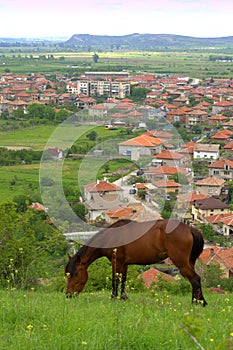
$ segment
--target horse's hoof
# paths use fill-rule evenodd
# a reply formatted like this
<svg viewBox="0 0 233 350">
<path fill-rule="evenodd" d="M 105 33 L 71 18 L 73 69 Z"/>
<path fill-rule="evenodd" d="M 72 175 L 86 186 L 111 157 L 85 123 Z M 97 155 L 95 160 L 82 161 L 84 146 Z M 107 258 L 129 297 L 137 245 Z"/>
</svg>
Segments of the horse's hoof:
<svg viewBox="0 0 233 350">
<path fill-rule="evenodd" d="M 122 294 L 121 296 L 121 300 L 127 300 L 128 298 L 126 294 Z"/>
</svg>

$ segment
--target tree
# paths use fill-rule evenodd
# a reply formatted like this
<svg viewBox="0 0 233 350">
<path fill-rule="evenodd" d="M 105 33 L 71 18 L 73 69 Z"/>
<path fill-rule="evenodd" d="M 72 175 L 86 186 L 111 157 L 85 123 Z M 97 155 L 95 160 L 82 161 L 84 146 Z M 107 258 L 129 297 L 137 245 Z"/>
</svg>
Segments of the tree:
<svg viewBox="0 0 233 350">
<path fill-rule="evenodd" d="M 97 53 L 96 52 L 93 56 L 93 59 L 94 63 L 97 63 L 99 59 L 99 57 Z"/>
<path fill-rule="evenodd" d="M 132 87 L 131 90 L 131 96 L 130 94 L 131 98 L 135 101 L 140 101 L 145 99 L 147 94 L 150 90 L 146 89 L 147 88 L 137 87 Z"/>
<path fill-rule="evenodd" d="M 91 141 L 95 141 L 98 137 L 98 133 L 93 130 L 94 131 L 92 131 L 85 136 Z"/>
</svg>

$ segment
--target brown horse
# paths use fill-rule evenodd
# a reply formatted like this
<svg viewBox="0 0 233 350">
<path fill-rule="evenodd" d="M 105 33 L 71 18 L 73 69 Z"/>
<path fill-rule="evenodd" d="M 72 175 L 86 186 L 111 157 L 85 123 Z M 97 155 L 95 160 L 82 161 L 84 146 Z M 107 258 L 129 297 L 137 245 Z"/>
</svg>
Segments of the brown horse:
<svg viewBox="0 0 233 350">
<path fill-rule="evenodd" d="M 141 265 L 147 265 L 157 263 L 169 257 L 175 265 L 179 268 L 181 275 L 189 281 L 192 286 L 192 302 L 200 302 L 203 306 L 207 305 L 202 293 L 200 276 L 195 271 L 194 266 L 196 260 L 202 252 L 204 243 L 202 235 L 198 229 L 189 226 L 173 218 L 168 220 L 162 220 L 146 222 L 138 222 L 127 220 L 121 220 L 94 235 L 87 244 L 83 246 L 73 257 L 69 257 L 69 261 L 66 266 L 65 271 L 67 278 L 66 294 L 69 296 L 80 293 L 83 289 L 88 279 L 88 274 L 87 270 L 89 265 L 98 258 L 107 257 L 112 265 L 112 297 L 117 297 L 118 293 L 118 286 L 121 281 L 121 299 L 126 299 L 125 287 L 128 265 L 134 264 Z"/>
</svg>

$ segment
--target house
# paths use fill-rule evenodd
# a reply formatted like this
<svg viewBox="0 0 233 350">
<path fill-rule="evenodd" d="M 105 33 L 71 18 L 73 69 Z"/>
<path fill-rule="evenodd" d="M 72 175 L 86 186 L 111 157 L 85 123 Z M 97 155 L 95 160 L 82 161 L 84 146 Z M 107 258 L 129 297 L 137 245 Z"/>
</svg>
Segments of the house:
<svg viewBox="0 0 233 350">
<path fill-rule="evenodd" d="M 209 198 L 197 200 L 193 203 L 192 208 L 192 213 L 193 219 L 201 222 L 205 222 L 205 217 L 211 216 L 212 215 L 228 213 L 230 212 L 230 207 L 226 204 L 219 200 L 213 197 L 209 197 Z"/>
<path fill-rule="evenodd" d="M 8 112 L 11 113 L 16 110 L 21 108 L 26 115 L 26 111 L 28 104 L 29 103 L 21 100 L 17 100 L 15 101 L 8 101 Z"/>
<path fill-rule="evenodd" d="M 224 151 L 227 151 L 229 153 L 233 152 L 233 141 L 231 141 L 227 143 L 224 147 Z"/>
<path fill-rule="evenodd" d="M 194 153 L 194 149 L 195 143 L 194 141 L 189 141 L 191 142 L 187 142 L 187 143 L 182 145 L 179 151 L 179 153 L 188 158 L 193 158 Z"/>
<path fill-rule="evenodd" d="M 99 216 L 103 215 L 103 213 L 107 210 L 118 207 L 125 206 L 124 197 L 124 190 L 120 187 L 116 185 L 105 180 L 97 180 L 97 182 L 91 183 L 84 186 L 84 204 L 88 211 L 88 220 L 93 221 Z"/>
<path fill-rule="evenodd" d="M 124 219 L 137 220 L 144 210 L 143 206 L 140 202 L 136 202 L 134 203 L 130 203 L 129 206 L 120 207 L 116 207 L 105 211 L 104 214 L 106 223 L 110 225 L 111 224 L 121 219 Z"/>
<path fill-rule="evenodd" d="M 49 158 L 51 158 L 55 160 L 62 160 L 64 156 L 63 151 L 61 149 L 57 148 L 48 148 L 47 151 Z"/>
<path fill-rule="evenodd" d="M 176 167 L 182 167 L 183 163 L 183 155 L 177 152 L 166 150 L 165 150 L 155 156 L 154 158 L 158 160 L 161 160 L 163 165 L 171 166 Z"/>
<path fill-rule="evenodd" d="M 184 124 L 186 121 L 186 114 L 192 109 L 185 107 L 181 107 L 179 108 L 173 109 L 168 111 L 166 114 L 166 120 L 169 122 L 173 123 L 178 122 Z"/>
<path fill-rule="evenodd" d="M 205 123 L 208 119 L 208 113 L 203 110 L 199 109 L 198 110 L 193 108 L 191 111 L 186 114 L 186 119 L 185 121 L 186 125 L 190 126 L 195 125 L 202 123 Z"/>
<path fill-rule="evenodd" d="M 209 124 L 210 125 L 222 125 L 227 119 L 228 118 L 222 115 L 212 115 L 212 116 L 208 118 Z"/>
<path fill-rule="evenodd" d="M 167 179 L 168 176 L 170 176 L 174 175 L 178 173 L 186 175 L 188 175 L 188 173 L 186 169 L 185 168 L 181 168 L 170 166 L 164 166 L 154 167 L 154 166 L 146 170 L 144 170 L 144 174 L 146 178 L 152 181 L 156 180 L 154 179 L 162 178 Z"/>
<path fill-rule="evenodd" d="M 138 276 L 143 280 L 143 281 L 146 288 L 150 288 L 151 284 L 154 283 L 158 282 L 158 278 L 160 277 L 165 280 L 168 281 L 174 281 L 174 277 L 173 277 L 170 275 L 162 272 L 154 268 L 150 268 Z"/>
<path fill-rule="evenodd" d="M 231 216 L 225 217 L 221 219 L 221 223 L 223 224 L 222 228 L 223 234 L 224 236 L 228 236 L 233 235 L 233 213 Z"/>
<path fill-rule="evenodd" d="M 208 176 L 210 177 L 203 178 L 203 179 L 196 182 L 195 183 L 196 191 L 197 191 L 202 194 L 209 196 L 219 196 L 224 185 L 225 182 L 226 181 L 218 177 L 212 176 Z"/>
<path fill-rule="evenodd" d="M 209 175 L 212 176 L 218 177 L 226 181 L 230 181 L 233 180 L 233 161 L 226 159 L 223 159 L 219 160 L 210 164 L 209 167 Z"/>
<path fill-rule="evenodd" d="M 198 191 L 191 191 L 193 192 L 182 193 L 184 194 L 179 194 L 177 197 L 177 208 L 180 209 L 190 209 L 191 211 L 192 206 L 195 202 L 195 201 L 208 198 L 209 197 L 205 195 L 197 192 Z"/>
<path fill-rule="evenodd" d="M 95 117 L 95 116 L 98 117 L 102 117 L 107 116 L 107 107 L 106 107 L 102 104 L 99 104 L 91 106 L 88 110 L 89 115 Z"/>
<path fill-rule="evenodd" d="M 119 154 L 122 155 L 132 155 L 134 150 L 139 152 L 139 156 L 150 156 L 154 154 L 160 153 L 162 149 L 162 142 L 160 139 L 146 135 L 147 134 L 143 134 L 139 136 L 120 143 L 119 144 Z"/>
<path fill-rule="evenodd" d="M 218 144 L 206 144 L 196 143 L 194 146 L 194 153 L 193 155 L 194 159 L 213 159 L 215 160 L 219 158 L 220 152 L 220 145 Z"/>
<path fill-rule="evenodd" d="M 223 130 L 217 133 L 216 133 L 212 136 L 211 137 L 212 140 L 218 142 L 225 142 L 229 140 L 230 140 L 233 135 L 233 131 L 227 130 L 228 129 L 224 130 Z"/>
<path fill-rule="evenodd" d="M 181 185 L 173 180 L 159 180 L 161 181 L 152 182 L 152 183 L 155 187 L 163 190 L 167 193 L 172 193 L 170 192 L 177 193 Z"/>
<path fill-rule="evenodd" d="M 225 248 L 214 246 L 213 247 L 207 248 L 204 249 L 199 258 L 201 259 L 204 264 L 209 265 L 212 263 L 217 264 L 219 264 L 221 268 L 224 272 L 224 277 L 228 278 L 233 277 L 233 247 L 229 248 Z"/>
<path fill-rule="evenodd" d="M 91 107 L 96 105 L 96 100 L 94 98 L 90 97 L 76 97 L 75 102 L 74 104 L 80 109 L 87 109 Z M 105 104 L 104 107 L 106 107 Z"/>
<path fill-rule="evenodd" d="M 212 114 L 218 114 L 223 111 L 226 111 L 233 110 L 233 102 L 227 101 L 219 101 L 215 103 L 214 104 L 212 107 Z"/>
</svg>

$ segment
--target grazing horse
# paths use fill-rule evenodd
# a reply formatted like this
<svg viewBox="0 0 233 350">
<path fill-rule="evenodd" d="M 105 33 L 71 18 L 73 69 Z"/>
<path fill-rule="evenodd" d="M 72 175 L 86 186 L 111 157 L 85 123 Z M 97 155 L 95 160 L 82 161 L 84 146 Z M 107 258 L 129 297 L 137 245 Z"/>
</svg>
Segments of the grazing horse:
<svg viewBox="0 0 233 350">
<path fill-rule="evenodd" d="M 118 294 L 118 286 L 121 281 L 121 299 L 126 299 L 125 287 L 128 265 L 134 264 L 139 265 L 147 265 L 157 263 L 169 257 L 175 265 L 179 268 L 181 275 L 189 281 L 192 287 L 192 302 L 200 302 L 203 306 L 207 305 L 202 293 L 200 276 L 196 273 L 194 268 L 195 262 L 203 250 L 204 242 L 201 232 L 197 228 L 191 227 L 175 219 L 163 220 L 144 222 L 139 222 L 128 220 L 120 220 L 99 232 L 90 239 L 88 243 L 81 247 L 79 251 L 72 257 L 70 257 L 65 269 L 65 274 L 67 278 L 66 294 L 69 296 L 80 293 L 83 289 L 88 279 L 88 274 L 87 270 L 89 265 L 98 258 L 107 257 L 112 265 L 112 297 L 116 298 Z"/>
</svg>

